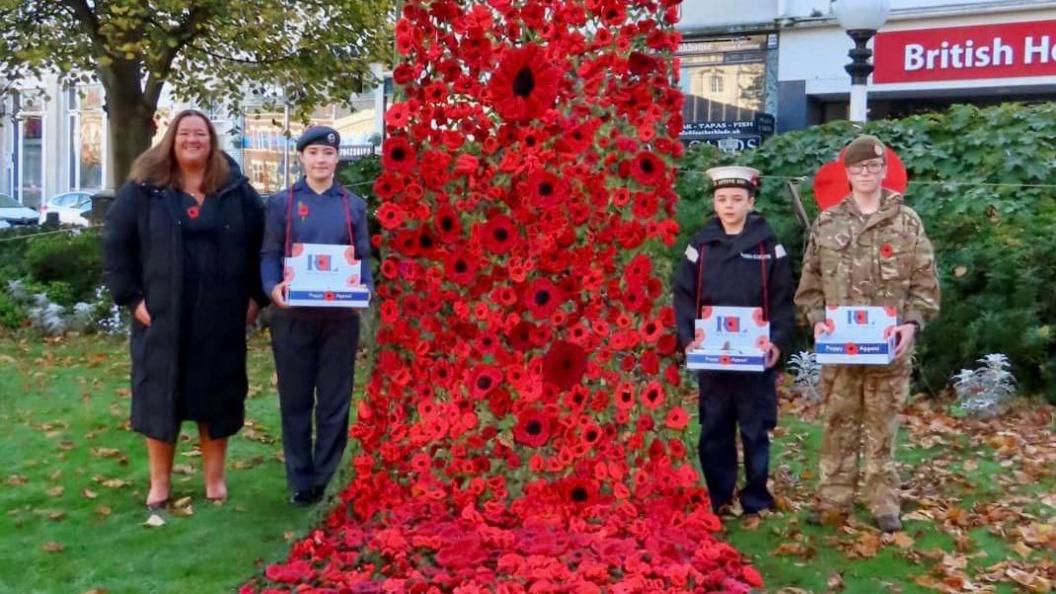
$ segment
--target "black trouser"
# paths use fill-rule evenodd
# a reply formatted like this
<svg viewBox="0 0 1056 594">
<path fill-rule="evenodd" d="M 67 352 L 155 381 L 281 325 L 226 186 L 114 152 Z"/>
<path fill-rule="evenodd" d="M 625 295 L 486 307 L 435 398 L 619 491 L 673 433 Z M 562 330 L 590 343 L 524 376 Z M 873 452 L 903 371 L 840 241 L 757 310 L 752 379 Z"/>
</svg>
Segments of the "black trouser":
<svg viewBox="0 0 1056 594">
<path fill-rule="evenodd" d="M 292 492 L 306 491 L 312 488 L 325 488 L 337 469 L 347 443 L 350 401 L 353 389 L 355 359 L 358 346 L 359 330 L 359 316 L 328 318 L 297 317 L 278 312 L 271 320 L 272 346 L 276 365 L 282 422 L 282 437 L 288 487 Z M 316 434 L 314 449 L 312 443 L 312 426 L 313 408 Z"/>
<path fill-rule="evenodd" d="M 701 429 L 698 450 L 713 509 L 732 502 L 737 482 L 737 459 L 736 436 L 739 428 L 743 448 L 745 468 L 745 486 L 740 492 L 740 500 L 745 512 L 753 513 L 773 506 L 774 500 L 767 488 L 769 461 L 769 431 L 776 426 L 777 407 L 774 373 L 702 372 L 699 376 L 699 414 Z"/>
</svg>

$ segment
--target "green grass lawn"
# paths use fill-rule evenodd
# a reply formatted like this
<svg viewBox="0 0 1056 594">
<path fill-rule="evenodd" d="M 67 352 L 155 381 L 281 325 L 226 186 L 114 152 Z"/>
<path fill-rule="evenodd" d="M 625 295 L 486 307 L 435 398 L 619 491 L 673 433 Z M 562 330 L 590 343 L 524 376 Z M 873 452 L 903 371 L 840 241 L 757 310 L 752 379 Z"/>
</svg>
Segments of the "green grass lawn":
<svg viewBox="0 0 1056 594">
<path fill-rule="evenodd" d="M 192 516 L 169 518 L 169 524 L 159 528 L 144 528 L 148 471 L 142 438 L 128 429 L 128 362 L 126 340 L 90 337 L 53 343 L 0 341 L 0 466 L 4 483 L 0 490 L 0 591 L 22 593 L 81 593 L 100 588 L 109 594 L 167 592 L 230 592 L 263 563 L 284 557 L 289 539 L 302 534 L 316 519 L 317 512 L 291 507 L 286 502 L 277 398 L 270 382 L 273 367 L 267 347 L 259 337 L 250 355 L 251 394 L 246 412 L 251 424 L 230 442 L 228 481 L 231 500 L 220 508 L 205 503 L 194 424 L 186 424 L 176 453 L 173 498 L 191 497 Z"/>
<path fill-rule="evenodd" d="M 901 432 L 897 452 L 903 484 L 904 531 L 896 536 L 883 535 L 871 525 L 871 516 L 860 506 L 853 521 L 841 528 L 809 526 L 805 521 L 814 485 L 822 431 L 814 415 L 783 413 L 772 451 L 773 488 L 783 510 L 757 521 L 744 518 L 725 522 L 726 538 L 753 561 L 766 580 L 769 591 L 793 594 L 801 592 L 894 593 L 931 592 L 1047 592 L 1056 579 L 1056 449 L 1052 431 L 1056 417 L 1053 409 L 1038 402 L 1025 403 L 1005 419 L 979 423 L 947 416 L 939 404 L 921 402 L 910 408 L 910 418 Z M 1019 434 L 1016 448 L 995 449 L 989 442 L 1002 432 Z M 1021 526 L 1035 526 L 1041 534 L 1022 530 Z"/>
<path fill-rule="evenodd" d="M 227 593 L 261 570 L 265 563 L 285 558 L 288 543 L 319 521 L 321 512 L 290 507 L 285 500 L 284 473 L 280 456 L 278 403 L 272 383 L 273 364 L 265 339 L 259 335 L 251 342 L 248 426 L 230 442 L 228 505 L 216 508 L 205 503 L 193 424 L 187 424 L 177 452 L 174 498 L 191 497 L 192 516 L 172 516 L 163 528 L 146 528 L 143 502 L 148 484 L 143 438 L 128 430 L 128 360 L 125 340 L 83 336 L 56 341 L 0 339 L 0 506 L 0 593 Z M 784 412 L 773 449 L 772 472 L 783 510 L 758 522 L 727 521 L 725 537 L 752 559 L 764 576 L 770 592 L 934 592 L 921 584 L 944 584 L 948 591 L 1015 592 L 1017 580 L 1039 592 L 1056 577 L 1056 476 L 1052 409 L 1034 403 L 997 422 L 971 423 L 945 416 L 939 407 L 916 405 L 898 448 L 906 495 L 905 511 L 911 513 L 904 535 L 881 538 L 861 513 L 856 524 L 841 529 L 808 527 L 803 521 L 813 484 L 821 428 L 809 413 L 794 406 Z"/>
</svg>

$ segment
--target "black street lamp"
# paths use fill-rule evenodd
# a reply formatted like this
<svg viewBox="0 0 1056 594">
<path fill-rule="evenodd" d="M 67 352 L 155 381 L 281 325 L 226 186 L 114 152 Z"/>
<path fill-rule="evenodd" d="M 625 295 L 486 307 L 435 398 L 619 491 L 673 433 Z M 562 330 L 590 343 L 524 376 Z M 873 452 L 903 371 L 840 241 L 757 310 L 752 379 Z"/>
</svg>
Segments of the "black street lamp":
<svg viewBox="0 0 1056 594">
<path fill-rule="evenodd" d="M 869 42 L 886 21 L 890 10 L 890 0 L 836 0 L 833 9 L 840 25 L 856 45 L 848 54 L 853 61 L 845 67 L 852 79 L 850 98 L 850 108 L 849 117 L 850 121 L 867 122 L 867 87 L 869 75 L 873 72 L 875 66 L 870 62 L 873 52 L 867 47 Z"/>
</svg>

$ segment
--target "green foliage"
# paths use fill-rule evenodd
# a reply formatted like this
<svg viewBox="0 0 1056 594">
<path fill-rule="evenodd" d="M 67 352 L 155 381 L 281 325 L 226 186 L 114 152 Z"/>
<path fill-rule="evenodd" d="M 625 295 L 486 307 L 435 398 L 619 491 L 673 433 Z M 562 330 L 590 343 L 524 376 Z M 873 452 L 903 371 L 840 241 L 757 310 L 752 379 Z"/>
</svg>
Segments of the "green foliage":
<svg viewBox="0 0 1056 594">
<path fill-rule="evenodd" d="M 112 0 L 105 2 L 40 2 L 33 0 L 0 0 L 4 34 L 0 42 L 0 80 L 16 80 L 55 72 L 67 85 L 97 79 L 105 86 L 109 117 L 123 125 L 112 128 L 113 180 L 123 180 L 133 157 L 148 146 L 153 132 L 152 118 L 165 85 L 177 99 L 205 106 L 238 108 L 248 96 L 279 90 L 298 115 L 306 118 L 315 108 L 333 102 L 347 102 L 353 94 L 372 85 L 371 63 L 392 61 L 393 0 L 334 0 L 306 3 L 267 0 Z"/>
<path fill-rule="evenodd" d="M 352 192 L 366 200 L 371 210 L 376 209 L 379 205 L 378 200 L 373 191 L 373 182 L 381 173 L 380 156 L 374 155 L 359 158 L 343 163 L 338 174 L 339 181 Z"/>
<path fill-rule="evenodd" d="M 66 306 L 82 301 L 88 302 L 93 301 L 95 290 L 102 282 L 102 248 L 99 234 L 92 230 L 74 235 L 60 234 L 29 240 L 24 256 L 32 281 L 41 286 L 51 301 Z"/>
<path fill-rule="evenodd" d="M 917 352 L 920 387 L 932 392 L 945 388 L 951 375 L 988 353 L 1008 354 L 1022 389 L 1032 393 L 1042 392 L 1056 402 L 1056 343 L 1053 339 L 1056 310 L 1051 288 L 1056 285 L 1056 192 L 1051 185 L 1056 177 L 1056 103 L 1028 106 L 1009 104 L 983 109 L 959 104 L 943 114 L 923 114 L 904 119 L 871 122 L 862 129 L 843 121 L 775 137 L 756 150 L 737 156 L 722 155 L 710 147 L 693 149 L 684 157 L 678 187 L 681 199 L 678 217 L 683 226 L 683 241 L 710 214 L 709 195 L 702 171 L 711 166 L 735 162 L 761 169 L 766 177 L 756 206 L 770 221 L 799 266 L 806 231 L 794 219 L 784 177 L 806 177 L 799 188 L 811 216 L 815 216 L 810 177 L 859 132 L 873 133 L 892 146 L 906 164 L 911 182 L 905 200 L 921 215 L 937 251 L 944 311 L 923 333 Z"/>
<path fill-rule="evenodd" d="M 368 227 L 372 236 L 381 233 L 381 226 L 375 214 L 380 203 L 373 190 L 373 182 L 381 173 L 380 156 L 367 156 L 344 163 L 338 173 L 338 179 L 349 191 L 358 195 L 367 202 L 368 220 Z M 376 263 L 380 261 L 380 250 L 376 246 L 373 250 Z"/>
<path fill-rule="evenodd" d="M 10 330 L 15 330 L 23 327 L 27 319 L 26 313 L 23 307 L 17 303 L 5 292 L 0 292 L 0 327 Z"/>
<path fill-rule="evenodd" d="M 43 226 L 32 225 L 34 226 L 23 226 L 0 230 L 0 291 L 6 291 L 8 281 L 22 279 L 30 273 L 26 264 L 25 253 L 33 239 L 28 239 L 32 236 L 51 231 Z"/>
<path fill-rule="evenodd" d="M 276 0 L 115 0 L 92 3 L 37 2 L 30 0 L 3 0 L 0 5 L 6 28 L 4 42 L 0 47 L 0 76 L 11 81 L 31 73 L 58 72 L 73 82 L 84 73 L 115 73 L 130 69 L 146 77 L 145 90 L 169 82 L 177 96 L 203 104 L 219 104 L 265 83 L 291 90 L 294 106 L 307 112 L 323 103 L 356 92 L 370 77 L 369 62 L 386 60 L 392 55 L 390 29 L 393 6 L 391 0 L 339 0 L 311 3 L 310 8 Z"/>
</svg>

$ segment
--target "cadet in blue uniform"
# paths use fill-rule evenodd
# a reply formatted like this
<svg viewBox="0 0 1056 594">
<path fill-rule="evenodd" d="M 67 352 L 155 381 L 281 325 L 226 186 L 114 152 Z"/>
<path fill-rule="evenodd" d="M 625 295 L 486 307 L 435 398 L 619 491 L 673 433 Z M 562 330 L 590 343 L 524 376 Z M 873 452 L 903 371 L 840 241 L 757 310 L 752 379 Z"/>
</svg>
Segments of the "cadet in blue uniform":
<svg viewBox="0 0 1056 594">
<path fill-rule="evenodd" d="M 261 273 L 264 287 L 276 308 L 271 323 L 272 346 L 277 370 L 287 482 L 293 505 L 307 505 L 320 500 L 342 457 L 347 441 L 349 408 L 353 388 L 354 368 L 359 335 L 359 315 L 353 308 L 290 307 L 287 302 L 284 261 L 295 243 L 354 245 L 355 257 L 362 262 L 362 283 L 373 292 L 373 282 L 369 265 L 370 251 L 366 202 L 335 181 L 340 136 L 333 128 L 313 126 L 298 139 L 297 150 L 306 174 L 298 182 L 274 195 L 268 202 L 265 233 L 261 254 Z M 312 443 L 314 411 L 315 439 Z"/>
<path fill-rule="evenodd" d="M 754 514 L 773 507 L 774 500 L 767 487 L 769 459 L 769 433 L 776 425 L 777 410 L 774 369 L 789 346 L 794 332 L 793 277 L 787 254 L 762 216 L 753 212 L 759 172 L 748 167 L 718 167 L 707 172 L 713 183 L 715 216 L 691 239 L 674 273 L 673 298 L 680 346 L 687 350 L 696 344 L 695 322 L 704 306 L 761 307 L 770 322 L 770 343 L 766 359 L 767 371 L 761 372 L 698 371 L 700 434 L 699 455 L 713 510 L 724 515 L 731 511 L 737 480 L 737 459 L 736 436 L 739 428 L 744 454 L 746 481 L 738 496 L 745 514 Z"/>
</svg>

